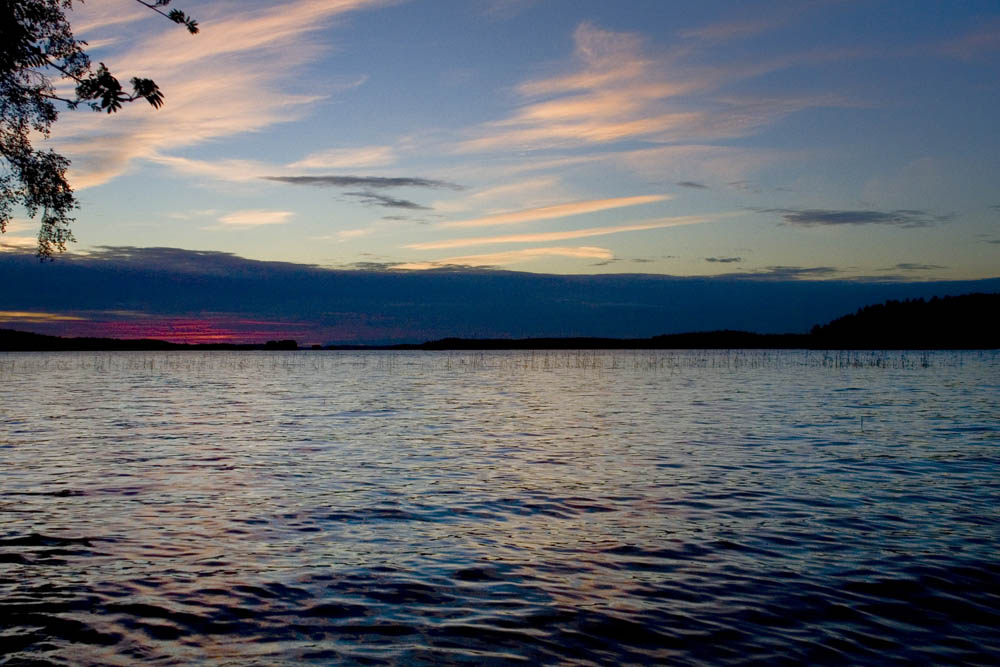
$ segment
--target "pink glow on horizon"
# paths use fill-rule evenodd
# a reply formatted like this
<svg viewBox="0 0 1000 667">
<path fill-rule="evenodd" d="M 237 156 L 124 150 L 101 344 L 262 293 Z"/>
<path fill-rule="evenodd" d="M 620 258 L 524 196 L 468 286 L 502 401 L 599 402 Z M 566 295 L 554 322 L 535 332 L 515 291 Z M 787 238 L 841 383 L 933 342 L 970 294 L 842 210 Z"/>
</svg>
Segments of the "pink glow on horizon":
<svg viewBox="0 0 1000 667">
<path fill-rule="evenodd" d="M 168 317 L 154 318 L 144 317 L 132 320 L 84 320 L 46 323 L 37 323 L 31 326 L 12 327 L 44 334 L 68 337 L 90 337 L 124 339 L 152 339 L 178 343 L 227 343 L 248 344 L 262 343 L 272 340 L 294 339 L 301 345 L 321 342 L 322 334 L 307 323 L 258 320 L 227 317 L 202 318 L 194 317 Z"/>
</svg>

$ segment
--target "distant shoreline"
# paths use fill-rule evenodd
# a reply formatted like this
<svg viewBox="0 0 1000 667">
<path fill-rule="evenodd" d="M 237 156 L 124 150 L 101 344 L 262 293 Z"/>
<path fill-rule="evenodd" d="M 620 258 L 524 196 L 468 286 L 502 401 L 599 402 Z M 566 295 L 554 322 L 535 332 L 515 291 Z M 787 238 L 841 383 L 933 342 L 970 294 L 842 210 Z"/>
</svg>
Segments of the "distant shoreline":
<svg viewBox="0 0 1000 667">
<path fill-rule="evenodd" d="M 977 350 L 1000 349 L 1000 332 L 991 324 L 995 313 L 1000 312 L 1000 294 L 969 294 L 961 296 L 888 302 L 863 308 L 823 325 L 817 325 L 808 333 L 766 334 L 729 330 L 666 334 L 646 338 L 550 337 L 473 339 L 453 337 L 419 343 L 376 345 L 355 344 L 300 347 L 295 340 L 269 341 L 263 344 L 214 343 L 188 344 L 151 339 L 67 338 L 0 328 L 0 351 L 68 351 L 299 350 L 487 351 L 492 350 L 575 350 L 764 349 L 860 350 L 865 349 L 901 350 Z"/>
</svg>

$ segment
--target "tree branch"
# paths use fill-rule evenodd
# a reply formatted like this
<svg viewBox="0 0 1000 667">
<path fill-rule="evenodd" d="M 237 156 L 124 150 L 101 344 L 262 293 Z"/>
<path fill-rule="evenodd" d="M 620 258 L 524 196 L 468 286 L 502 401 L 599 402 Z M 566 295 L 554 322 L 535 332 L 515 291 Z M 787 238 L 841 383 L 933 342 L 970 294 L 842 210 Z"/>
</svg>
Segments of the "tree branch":
<svg viewBox="0 0 1000 667">
<path fill-rule="evenodd" d="M 169 5 L 170 0 L 165 1 L 161 0 L 151 3 L 144 0 L 135 0 L 140 4 L 150 9 L 176 23 L 185 25 L 191 34 L 195 34 L 199 32 L 197 21 L 187 16 L 181 10 L 172 10 L 168 13 L 159 8 Z"/>
</svg>

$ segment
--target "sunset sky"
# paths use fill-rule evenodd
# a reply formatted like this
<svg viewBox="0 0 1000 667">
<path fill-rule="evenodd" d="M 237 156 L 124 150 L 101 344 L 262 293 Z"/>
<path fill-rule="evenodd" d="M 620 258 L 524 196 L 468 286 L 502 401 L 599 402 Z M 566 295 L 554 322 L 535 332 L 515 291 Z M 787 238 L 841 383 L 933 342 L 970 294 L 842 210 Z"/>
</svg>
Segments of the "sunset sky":
<svg viewBox="0 0 1000 667">
<path fill-rule="evenodd" d="M 64 111 L 48 143 L 74 160 L 71 179 L 80 200 L 71 252 L 105 259 L 110 248 L 165 248 L 334 269 L 416 272 L 445 267 L 488 268 L 547 274 L 645 274 L 887 282 L 975 280 L 998 277 L 1000 264 L 1000 7 L 995 0 L 952 2 L 927 1 L 827 0 L 785 2 L 626 0 L 423 0 L 173 1 L 201 23 L 196 37 L 129 0 L 88 0 L 71 13 L 78 36 L 88 40 L 94 62 L 105 62 L 123 81 L 135 75 L 153 77 L 166 95 L 162 110 L 136 102 L 117 115 Z M 38 225 L 21 217 L 0 240 L 10 255 L 32 248 Z M 80 305 L 50 306 L 53 316 L 66 316 Z"/>
</svg>

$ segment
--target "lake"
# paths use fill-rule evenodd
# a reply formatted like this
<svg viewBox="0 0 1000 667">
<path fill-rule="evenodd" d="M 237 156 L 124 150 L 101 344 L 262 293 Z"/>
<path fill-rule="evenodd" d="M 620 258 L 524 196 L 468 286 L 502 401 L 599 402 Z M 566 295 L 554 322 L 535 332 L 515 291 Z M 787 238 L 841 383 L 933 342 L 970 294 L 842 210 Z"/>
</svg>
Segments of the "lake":
<svg viewBox="0 0 1000 667">
<path fill-rule="evenodd" d="M 1000 361 L 998 352 L 595 351 L 460 353 L 456 352 L 304 352 L 0 353 L 0 664 L 437 664 L 530 663 L 616 664 L 875 663 L 996 664 L 1000 659 Z"/>
</svg>

